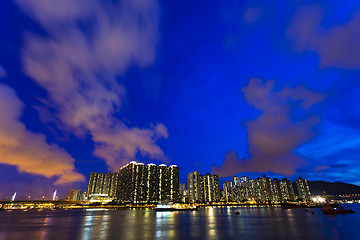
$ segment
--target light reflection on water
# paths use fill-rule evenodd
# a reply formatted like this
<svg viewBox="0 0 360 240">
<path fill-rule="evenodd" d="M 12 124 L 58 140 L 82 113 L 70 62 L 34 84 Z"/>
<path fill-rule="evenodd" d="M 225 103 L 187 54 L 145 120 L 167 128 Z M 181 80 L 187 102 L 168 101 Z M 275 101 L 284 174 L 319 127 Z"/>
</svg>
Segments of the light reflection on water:
<svg viewBox="0 0 360 240">
<path fill-rule="evenodd" d="M 209 210 L 207 220 L 208 232 L 207 230 L 208 236 L 209 238 L 214 239 L 216 238 L 216 220 L 214 210 L 215 212 L 214 208 L 209 208 Z"/>
<path fill-rule="evenodd" d="M 210 207 L 202 208 L 198 211 L 180 212 L 156 212 L 152 210 L 131 209 L 125 210 L 102 210 L 94 211 L 78 210 L 64 211 L 60 210 L 54 211 L 13 211 L 9 212 L 5 211 L 0 212 L 0 239 L 77 239 L 82 240 L 105 239 L 223 239 L 348 239 L 357 239 L 360 234 L 360 230 L 357 226 L 360 221 L 360 214 L 356 204 L 351 207 L 358 211 L 354 214 L 330 216 L 322 215 L 320 209 L 312 209 L 308 211 L 301 209 L 292 209 L 284 210 L 278 207 Z M 316 214 L 311 214 L 312 210 Z"/>
<path fill-rule="evenodd" d="M 89 240 L 91 239 L 92 229 L 92 228 L 94 217 L 93 215 L 88 215 L 84 217 L 84 222 L 82 228 L 81 227 L 82 233 L 82 240 Z"/>
<path fill-rule="evenodd" d="M 167 225 L 168 221 L 169 221 L 169 217 L 171 213 L 172 212 L 156 212 L 156 221 L 155 219 L 156 225 L 156 238 L 160 238 L 159 239 L 166 237 L 168 229 L 163 229 L 160 227 Z"/>
</svg>

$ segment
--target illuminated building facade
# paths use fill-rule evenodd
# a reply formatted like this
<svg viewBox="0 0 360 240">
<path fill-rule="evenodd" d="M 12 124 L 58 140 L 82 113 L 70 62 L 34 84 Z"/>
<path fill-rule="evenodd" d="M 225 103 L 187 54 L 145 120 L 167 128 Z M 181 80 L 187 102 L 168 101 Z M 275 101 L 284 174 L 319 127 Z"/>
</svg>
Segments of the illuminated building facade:
<svg viewBox="0 0 360 240">
<path fill-rule="evenodd" d="M 245 199 L 250 200 L 253 196 L 252 185 L 253 180 L 250 181 L 249 177 L 245 176 L 242 176 L 240 179 L 240 193 L 241 199 Z"/>
<path fill-rule="evenodd" d="M 197 171 L 195 171 L 188 174 L 188 183 L 189 197 L 189 201 L 192 202 L 200 202 L 200 196 L 202 195 L 200 191 L 200 173 Z"/>
<path fill-rule="evenodd" d="M 271 179 L 263 175 L 263 178 L 260 179 L 261 193 L 261 199 L 266 202 L 269 202 L 274 200 L 273 188 Z"/>
<path fill-rule="evenodd" d="M 223 185 L 222 196 L 220 193 L 218 176 L 209 174 L 201 175 L 197 170 L 188 174 L 188 190 L 185 189 L 185 184 L 180 184 L 179 179 L 179 168 L 175 165 L 167 166 L 164 164 L 157 166 L 154 164 L 145 165 L 141 163 L 131 162 L 121 168 L 119 173 L 100 173 L 92 172 L 89 177 L 88 188 L 82 197 L 88 200 L 105 199 L 111 200 L 116 199 L 124 203 L 160 203 L 164 201 L 198 203 L 219 202 L 221 196 L 221 201 L 230 202 L 240 202 L 244 200 L 262 202 L 271 202 L 275 203 L 284 202 L 292 202 L 296 200 L 292 181 L 285 178 L 281 180 L 264 176 L 260 178 L 252 179 L 246 176 L 239 177 L 234 176 L 232 181 L 226 181 Z M 305 201 L 311 201 L 311 196 L 307 180 L 300 178 L 296 180 L 299 197 Z M 74 199 L 72 196 L 68 195 L 68 199 Z"/>
<path fill-rule="evenodd" d="M 233 187 L 232 189 L 233 193 L 233 201 L 238 202 L 242 200 L 241 189 L 241 182 L 239 177 L 235 176 L 233 178 L 233 183 L 232 181 Z"/>
<path fill-rule="evenodd" d="M 280 182 L 280 183 L 281 201 L 284 202 L 291 201 L 295 201 L 295 195 L 292 182 L 286 178 L 283 178 Z"/>
<path fill-rule="evenodd" d="M 81 190 L 75 189 L 71 189 L 69 193 L 66 195 L 65 200 L 66 201 L 81 201 L 85 200 L 83 198 L 83 191 Z"/>
<path fill-rule="evenodd" d="M 218 176 L 216 175 L 211 175 L 208 173 L 204 176 L 202 176 L 204 184 L 202 187 L 204 195 L 204 201 L 207 202 L 218 202 L 220 199 L 219 183 Z"/>
<path fill-rule="evenodd" d="M 242 200 L 253 200 L 263 202 L 280 202 L 295 201 L 295 196 L 293 186 L 291 181 L 285 178 L 281 180 L 276 178 L 272 179 L 267 177 L 265 175 L 261 178 L 251 179 L 246 176 L 240 177 L 240 185 L 239 189 L 240 197 L 236 197 L 236 190 L 234 182 L 238 182 L 233 180 L 233 189 L 234 201 L 238 202 Z M 225 185 L 224 188 L 225 191 Z"/>
<path fill-rule="evenodd" d="M 180 200 L 181 197 L 180 192 L 179 172 L 179 169 L 176 165 L 172 165 L 168 168 L 169 174 L 169 181 L 168 179 L 169 185 L 168 187 L 170 192 L 169 194 L 169 197 L 170 201 L 175 201 Z"/>
<path fill-rule="evenodd" d="M 236 186 L 240 186 L 240 182 L 241 184 L 240 179 L 240 178 L 236 176 L 234 176 L 233 179 L 233 185 Z"/>
<path fill-rule="evenodd" d="M 232 202 L 234 201 L 233 186 L 232 182 L 231 181 L 227 181 L 223 183 L 224 199 L 227 202 Z"/>
<path fill-rule="evenodd" d="M 130 163 L 122 167 L 119 172 L 119 189 L 118 198 L 121 202 L 138 203 L 157 203 L 165 200 L 174 201 L 179 201 L 179 170 L 176 165 L 168 166 L 162 164 L 158 166 L 151 164 L 145 165 L 141 163 L 131 162 Z"/>
<path fill-rule="evenodd" d="M 281 181 L 276 178 L 274 178 L 272 182 L 273 192 L 273 201 L 276 202 L 282 202 L 283 200 L 280 187 L 280 183 Z"/>
<path fill-rule="evenodd" d="M 169 196 L 170 192 L 168 187 L 169 183 L 169 174 L 168 167 L 164 164 L 160 164 L 157 168 L 157 172 L 158 188 L 158 192 L 157 197 L 159 202 L 163 201 L 169 198 Z"/>
<path fill-rule="evenodd" d="M 86 195 L 86 199 L 88 200 L 98 198 L 105 198 L 112 199 L 116 198 L 118 185 L 119 175 L 118 173 L 112 173 L 114 174 L 109 173 L 103 174 L 105 173 L 100 173 L 92 172 L 90 175 Z"/>
<path fill-rule="evenodd" d="M 90 175 L 89 179 L 88 186 L 86 194 L 86 199 L 89 199 L 90 195 L 94 194 L 95 192 L 97 178 L 97 174 L 96 172 L 92 172 Z"/>
<path fill-rule="evenodd" d="M 300 177 L 296 180 L 297 190 L 298 188 L 299 197 L 305 201 L 310 201 L 311 199 L 311 195 L 310 190 L 308 185 L 307 180 Z"/>
<path fill-rule="evenodd" d="M 200 175 L 198 171 L 196 171 L 188 174 L 188 182 L 190 202 L 197 202 L 201 203 L 208 202 L 218 202 L 220 199 L 220 197 L 219 180 L 217 175 L 211 175 L 208 173 L 205 175 Z"/>
<path fill-rule="evenodd" d="M 104 174 L 105 173 L 98 173 L 97 176 L 96 184 L 95 189 L 95 194 L 102 194 L 103 190 Z"/>
<path fill-rule="evenodd" d="M 158 193 L 157 166 L 154 164 L 148 164 L 146 168 L 146 188 L 147 192 L 146 194 L 147 198 L 147 202 L 152 203 L 154 203 L 158 201 Z"/>
<path fill-rule="evenodd" d="M 184 203 L 186 202 L 186 194 L 185 183 L 180 183 L 179 186 L 179 200 Z"/>
<path fill-rule="evenodd" d="M 179 191 L 179 195 L 181 196 L 185 195 L 185 189 L 186 191 L 185 187 L 185 183 L 180 183 Z"/>
<path fill-rule="evenodd" d="M 118 194 L 119 180 L 119 173 L 113 173 L 111 176 L 111 180 L 109 190 L 109 197 L 112 198 L 116 198 Z"/>
</svg>

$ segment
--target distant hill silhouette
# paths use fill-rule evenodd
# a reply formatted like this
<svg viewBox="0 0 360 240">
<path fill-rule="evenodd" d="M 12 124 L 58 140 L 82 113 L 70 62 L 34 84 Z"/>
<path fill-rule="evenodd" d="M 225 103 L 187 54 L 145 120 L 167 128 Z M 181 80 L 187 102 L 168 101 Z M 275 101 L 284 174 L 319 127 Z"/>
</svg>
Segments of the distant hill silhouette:
<svg viewBox="0 0 360 240">
<path fill-rule="evenodd" d="M 316 181 L 308 181 L 309 187 L 312 195 L 324 195 L 323 191 L 325 191 L 327 195 L 332 195 L 349 194 L 360 193 L 360 186 L 355 185 L 341 182 L 336 182 Z"/>
</svg>

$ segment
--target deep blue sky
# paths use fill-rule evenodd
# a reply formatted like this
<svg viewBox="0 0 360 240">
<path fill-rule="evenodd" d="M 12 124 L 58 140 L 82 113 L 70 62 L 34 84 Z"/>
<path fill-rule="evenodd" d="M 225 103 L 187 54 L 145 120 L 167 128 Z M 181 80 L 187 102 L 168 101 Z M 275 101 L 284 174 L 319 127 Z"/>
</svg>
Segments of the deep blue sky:
<svg viewBox="0 0 360 240">
<path fill-rule="evenodd" d="M 175 164 L 180 167 L 180 181 L 186 182 L 188 173 L 197 169 L 203 174 L 210 172 L 218 174 L 224 180 L 234 175 L 285 177 L 292 179 L 302 176 L 310 180 L 341 181 L 360 185 L 360 167 L 360 2 L 355 0 L 343 2 L 335 1 L 209 1 L 205 3 L 193 1 L 153 1 L 41 0 L 0 0 L 0 179 L 2 186 L 0 198 L 5 198 L 17 191 L 23 196 L 48 196 L 57 188 L 63 196 L 72 187 L 85 189 L 90 172 L 113 170 L 132 160 L 143 162 Z"/>
</svg>

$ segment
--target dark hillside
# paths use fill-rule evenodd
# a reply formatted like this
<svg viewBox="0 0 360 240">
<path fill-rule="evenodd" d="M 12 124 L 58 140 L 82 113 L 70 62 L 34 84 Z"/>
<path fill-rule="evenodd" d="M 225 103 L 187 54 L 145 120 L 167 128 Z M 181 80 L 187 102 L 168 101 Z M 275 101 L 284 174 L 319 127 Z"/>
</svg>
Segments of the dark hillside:
<svg viewBox="0 0 360 240">
<path fill-rule="evenodd" d="M 316 181 L 308 181 L 309 187 L 312 195 L 324 195 L 323 191 L 325 191 L 327 195 L 332 195 L 349 194 L 360 193 L 360 186 L 355 185 L 341 182 L 336 182 Z"/>
</svg>

